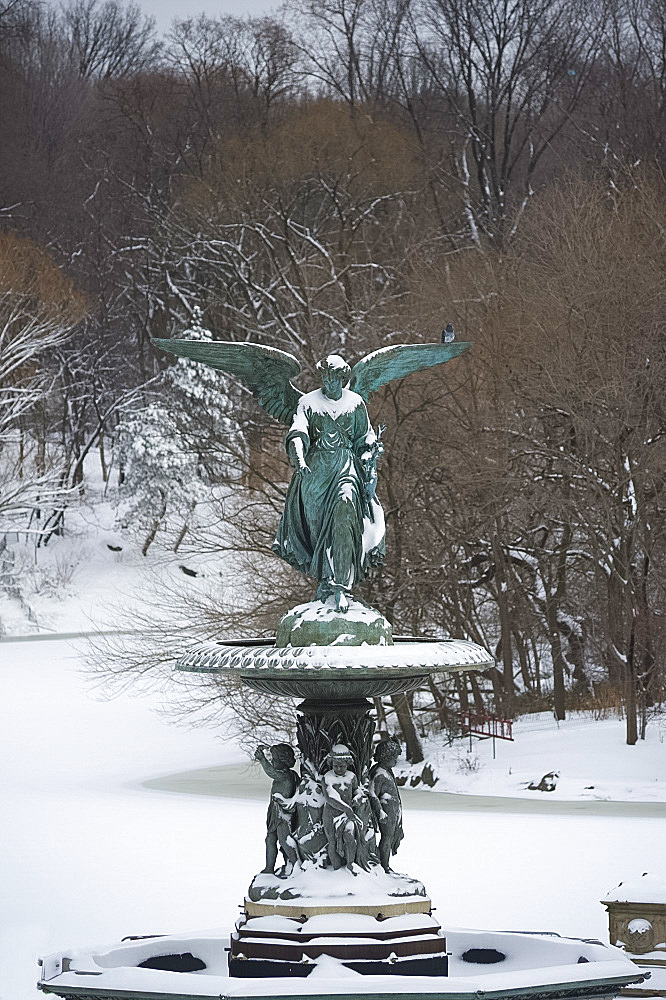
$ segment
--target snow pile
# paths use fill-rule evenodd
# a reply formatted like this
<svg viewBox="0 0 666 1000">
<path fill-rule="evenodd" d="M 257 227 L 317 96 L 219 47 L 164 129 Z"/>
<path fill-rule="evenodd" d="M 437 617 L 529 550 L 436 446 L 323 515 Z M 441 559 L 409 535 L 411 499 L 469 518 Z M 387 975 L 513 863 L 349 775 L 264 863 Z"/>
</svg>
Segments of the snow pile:
<svg viewBox="0 0 666 1000">
<path fill-rule="evenodd" d="M 317 600 L 299 605 L 290 610 L 289 615 L 296 615 L 303 621 L 324 623 L 339 618 L 342 613 L 336 608 L 334 597 L 330 597 L 324 602 Z M 344 613 L 344 617 L 349 620 L 370 625 L 376 623 L 378 612 L 355 599 L 351 599 L 348 608 Z"/>
<path fill-rule="evenodd" d="M 640 902 L 661 904 L 666 905 L 666 880 L 663 876 L 645 872 L 639 877 L 623 881 L 605 895 L 604 901 L 613 902 Z"/>
<path fill-rule="evenodd" d="M 353 871 L 343 868 L 336 870 L 311 865 L 297 868 L 287 877 L 282 878 L 266 873 L 257 874 L 252 883 L 250 898 L 257 899 L 253 906 L 264 904 L 272 908 L 276 899 L 289 902 L 293 899 L 297 908 L 299 900 L 306 901 L 308 906 L 380 905 L 396 903 L 423 902 L 425 887 L 415 879 L 394 872 L 388 873 L 378 866 L 366 871 L 355 866 Z M 257 900 L 258 893 L 266 897 Z"/>
</svg>

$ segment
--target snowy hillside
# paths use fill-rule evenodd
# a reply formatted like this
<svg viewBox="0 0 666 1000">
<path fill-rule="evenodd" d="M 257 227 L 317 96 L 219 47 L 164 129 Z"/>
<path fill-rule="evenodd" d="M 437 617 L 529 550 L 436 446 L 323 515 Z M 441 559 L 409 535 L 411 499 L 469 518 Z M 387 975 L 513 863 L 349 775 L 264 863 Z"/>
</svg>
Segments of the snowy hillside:
<svg viewBox="0 0 666 1000">
<path fill-rule="evenodd" d="M 513 727 L 514 742 L 496 739 L 494 760 L 492 739 L 473 739 L 471 749 L 468 738 L 456 740 L 451 747 L 436 737 L 426 742 L 426 757 L 438 780 L 431 791 L 538 799 L 556 802 L 577 800 L 602 801 L 666 802 L 666 716 L 656 716 L 647 728 L 646 739 L 627 747 L 625 723 L 621 718 L 594 719 L 592 713 L 569 713 L 567 719 L 559 723 L 549 712 L 519 717 Z M 547 792 L 529 789 L 529 784 L 538 784 L 543 776 L 554 771 L 554 790 Z M 405 762 L 400 769 L 408 782 L 422 771 L 423 765 L 411 766 Z"/>
<path fill-rule="evenodd" d="M 99 475 L 99 461 L 94 452 L 86 464 L 88 483 L 85 494 L 67 507 L 65 535 L 51 537 L 48 546 L 37 546 L 38 535 L 21 532 L 6 533 L 0 553 L 0 636 L 84 632 L 100 629 L 133 629 L 132 610 L 154 600 L 159 586 L 165 583 L 182 589 L 185 596 L 202 588 L 224 589 L 221 567 L 230 561 L 194 555 L 186 550 L 174 553 L 172 544 L 161 544 L 161 533 L 146 557 L 141 554 L 141 535 L 131 522 L 126 527 L 128 505 L 118 498 L 116 489 L 106 491 Z"/>
</svg>

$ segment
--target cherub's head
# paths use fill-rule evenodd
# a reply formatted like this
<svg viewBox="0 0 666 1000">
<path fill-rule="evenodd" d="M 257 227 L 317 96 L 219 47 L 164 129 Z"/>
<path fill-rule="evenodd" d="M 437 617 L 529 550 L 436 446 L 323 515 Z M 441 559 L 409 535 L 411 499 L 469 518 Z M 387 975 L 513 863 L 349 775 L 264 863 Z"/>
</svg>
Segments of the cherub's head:
<svg viewBox="0 0 666 1000">
<path fill-rule="evenodd" d="M 380 766 L 390 768 L 394 767 L 397 761 L 401 751 L 401 746 L 399 740 L 394 737 L 389 737 L 388 739 L 380 741 L 375 747 L 374 758 Z"/>
<path fill-rule="evenodd" d="M 336 400 L 341 398 L 343 386 L 350 380 L 351 368 L 340 355 L 332 354 L 316 363 L 316 369 L 321 374 L 323 393 L 330 398 Z"/>
<path fill-rule="evenodd" d="M 339 776 L 343 775 L 349 767 L 353 766 L 353 757 L 351 752 L 347 746 L 343 744 L 335 744 L 332 748 L 329 754 L 332 768 L 335 774 Z"/>
<path fill-rule="evenodd" d="M 275 767 L 280 770 L 286 770 L 293 767 L 295 763 L 295 756 L 293 748 L 289 744 L 282 743 L 271 746 L 271 758 Z"/>
</svg>

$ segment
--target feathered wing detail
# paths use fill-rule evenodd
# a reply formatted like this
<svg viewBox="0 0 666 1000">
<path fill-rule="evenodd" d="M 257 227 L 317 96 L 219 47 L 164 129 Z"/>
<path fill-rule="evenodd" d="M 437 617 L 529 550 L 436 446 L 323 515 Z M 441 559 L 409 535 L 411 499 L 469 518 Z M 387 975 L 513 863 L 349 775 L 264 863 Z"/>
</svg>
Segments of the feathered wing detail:
<svg viewBox="0 0 666 1000">
<path fill-rule="evenodd" d="M 200 362 L 235 377 L 251 390 L 257 401 L 271 416 L 286 425 L 290 424 L 302 393 L 292 385 L 290 379 L 295 377 L 302 371 L 299 362 L 291 355 L 275 348 L 249 343 L 190 341 L 152 338 L 152 343 L 168 353 Z"/>
<path fill-rule="evenodd" d="M 469 342 L 395 345 L 385 347 L 369 354 L 353 366 L 349 388 L 356 392 L 367 402 L 370 394 L 389 382 L 446 362 L 459 355 L 473 345 Z"/>
</svg>

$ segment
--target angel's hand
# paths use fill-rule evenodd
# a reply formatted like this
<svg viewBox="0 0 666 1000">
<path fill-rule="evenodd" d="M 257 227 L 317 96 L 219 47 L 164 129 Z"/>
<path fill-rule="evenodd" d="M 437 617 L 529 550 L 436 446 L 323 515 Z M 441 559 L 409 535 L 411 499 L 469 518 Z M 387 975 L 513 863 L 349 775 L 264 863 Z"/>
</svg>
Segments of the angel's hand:
<svg viewBox="0 0 666 1000">
<path fill-rule="evenodd" d="M 307 464 L 303 439 L 297 437 L 289 443 L 289 450 L 293 465 L 298 475 L 309 474 L 310 470 Z"/>
<path fill-rule="evenodd" d="M 306 464 L 302 464 L 304 465 L 299 465 L 297 472 L 302 476 L 307 476 L 312 474 L 312 469 Z"/>
</svg>

